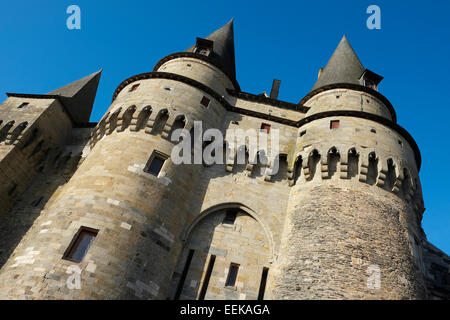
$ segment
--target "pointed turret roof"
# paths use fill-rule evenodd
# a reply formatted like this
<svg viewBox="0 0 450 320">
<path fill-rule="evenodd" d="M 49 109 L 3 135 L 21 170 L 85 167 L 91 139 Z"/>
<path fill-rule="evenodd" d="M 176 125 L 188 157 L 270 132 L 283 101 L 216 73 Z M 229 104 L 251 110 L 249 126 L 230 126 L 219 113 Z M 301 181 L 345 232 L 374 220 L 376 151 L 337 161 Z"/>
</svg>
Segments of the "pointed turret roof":
<svg viewBox="0 0 450 320">
<path fill-rule="evenodd" d="M 211 59 L 221 65 L 234 79 L 236 78 L 235 63 L 234 33 L 233 26 L 233 18 L 229 22 L 213 33 L 206 37 L 207 40 L 213 41 L 213 51 L 210 55 Z M 194 52 L 195 45 L 186 50 L 186 52 Z"/>
<path fill-rule="evenodd" d="M 97 91 L 98 86 L 101 76 L 102 70 L 98 71 L 85 77 L 46 94 L 52 96 L 59 96 L 73 120 L 78 123 L 88 123 L 92 110 Z"/>
<path fill-rule="evenodd" d="M 344 35 L 338 46 L 326 66 L 323 70 L 312 90 L 314 90 L 327 85 L 340 83 L 355 84 L 360 84 L 360 80 L 359 80 L 365 69 L 356 54 L 345 35 Z"/>
</svg>

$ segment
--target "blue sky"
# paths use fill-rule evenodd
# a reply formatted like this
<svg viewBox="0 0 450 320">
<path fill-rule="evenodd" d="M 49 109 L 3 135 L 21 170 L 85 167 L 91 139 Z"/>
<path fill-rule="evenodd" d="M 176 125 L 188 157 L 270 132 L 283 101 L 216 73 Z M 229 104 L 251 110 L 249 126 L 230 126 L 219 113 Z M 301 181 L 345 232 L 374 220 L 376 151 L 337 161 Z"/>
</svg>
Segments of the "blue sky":
<svg viewBox="0 0 450 320">
<path fill-rule="evenodd" d="M 273 78 L 282 79 L 279 99 L 297 103 L 312 88 L 317 76 L 318 69 L 326 64 L 342 36 L 346 34 L 364 66 L 385 77 L 379 89 L 392 103 L 397 112 L 399 124 L 408 130 L 415 139 L 422 153 L 423 162 L 420 174 L 423 188 L 426 209 L 423 225 L 429 241 L 450 254 L 450 171 L 447 167 L 450 156 L 449 127 L 450 75 L 450 2 L 446 0 L 420 1 L 284 1 L 147 1 L 87 1 L 81 0 L 27 1 L 17 0 L 0 3 L 0 92 L 45 93 L 98 70 L 104 68 L 91 120 L 98 121 L 110 104 L 114 90 L 120 82 L 134 74 L 151 71 L 158 60 L 171 53 L 185 50 L 195 42 L 196 37 L 205 37 L 234 17 L 237 78 L 243 91 L 254 93 L 269 92 Z M 66 25 L 66 9 L 73 3 L 81 8 L 81 30 L 67 30 Z M 381 8 L 381 30 L 369 30 L 366 26 L 366 8 L 373 3 Z"/>
</svg>

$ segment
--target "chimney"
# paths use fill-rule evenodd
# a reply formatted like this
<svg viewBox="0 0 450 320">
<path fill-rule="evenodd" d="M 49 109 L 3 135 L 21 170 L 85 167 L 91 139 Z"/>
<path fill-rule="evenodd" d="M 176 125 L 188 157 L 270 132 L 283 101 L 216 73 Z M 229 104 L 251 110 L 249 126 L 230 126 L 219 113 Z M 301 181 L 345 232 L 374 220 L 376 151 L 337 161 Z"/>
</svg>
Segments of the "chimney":
<svg viewBox="0 0 450 320">
<path fill-rule="evenodd" d="M 279 98 L 278 97 L 279 91 L 281 80 L 274 79 L 273 81 L 272 90 L 271 88 L 270 98 L 275 99 Z"/>
</svg>

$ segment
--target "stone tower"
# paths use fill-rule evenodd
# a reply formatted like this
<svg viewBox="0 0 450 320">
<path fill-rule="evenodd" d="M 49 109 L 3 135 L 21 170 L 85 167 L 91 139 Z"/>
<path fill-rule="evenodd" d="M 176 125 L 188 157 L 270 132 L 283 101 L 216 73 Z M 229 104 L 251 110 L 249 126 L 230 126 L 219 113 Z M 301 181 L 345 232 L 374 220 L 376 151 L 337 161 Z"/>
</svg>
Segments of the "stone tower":
<svg viewBox="0 0 450 320">
<path fill-rule="evenodd" d="M 310 107 L 305 118 L 300 121 L 295 154 L 299 177 L 290 194 L 285 233 L 281 253 L 281 275 L 277 282 L 277 295 L 281 298 L 368 299 L 374 298 L 389 299 L 424 298 L 426 290 L 422 273 L 422 255 L 419 244 L 424 240 L 420 225 L 424 208 L 418 175 L 421 159 L 417 145 L 408 133 L 396 123 L 396 113 L 387 99 L 378 92 L 377 87 L 382 77 L 364 68 L 348 41 L 344 36 L 325 68 L 320 70 L 318 79 L 312 90 L 299 104 Z M 380 283 L 367 283 L 371 275 L 379 276 Z M 379 290 L 373 290 L 373 286 L 379 286 Z"/>
<path fill-rule="evenodd" d="M 424 209 L 419 178 L 420 152 L 412 137 L 397 124 L 394 108 L 376 89 L 382 77 L 364 68 L 345 37 L 341 42 L 310 93 L 297 104 L 278 100 L 279 81 L 275 81 L 270 95 L 242 92 L 236 79 L 233 25 L 232 21 L 184 51 L 168 55 L 159 61 L 151 72 L 135 75 L 120 83 L 113 96 L 112 104 L 99 123 L 88 123 L 100 75 L 96 73 L 46 95 L 10 94 L 0 108 L 0 172 L 2 179 L 0 218 L 0 298 L 10 299 L 404 299 L 446 297 L 450 291 L 445 287 L 449 258 L 426 241 L 420 224 Z M 216 128 L 224 134 L 229 129 L 256 129 L 275 142 L 269 132 L 279 131 L 279 153 L 258 151 L 255 161 L 250 160 L 248 141 L 231 151 L 226 140 L 224 164 L 175 164 L 170 156 L 175 143 L 170 139 L 177 128 L 196 133 L 195 121 L 201 122 L 203 129 Z M 237 161 L 237 149 L 246 153 L 245 165 Z"/>
</svg>

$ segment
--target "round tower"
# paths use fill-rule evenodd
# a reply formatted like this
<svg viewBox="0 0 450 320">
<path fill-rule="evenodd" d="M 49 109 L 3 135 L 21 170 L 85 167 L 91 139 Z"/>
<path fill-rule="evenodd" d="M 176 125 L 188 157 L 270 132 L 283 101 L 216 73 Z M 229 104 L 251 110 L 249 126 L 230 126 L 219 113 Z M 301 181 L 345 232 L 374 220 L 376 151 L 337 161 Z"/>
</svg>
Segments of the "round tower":
<svg viewBox="0 0 450 320">
<path fill-rule="evenodd" d="M 90 143 L 90 152 L 69 182 L 56 192 L 30 230 L 17 247 L 13 256 L 3 268 L 0 277 L 0 291 L 3 298 L 62 299 L 166 299 L 171 278 L 182 246 L 179 236 L 190 215 L 189 200 L 196 191 L 195 187 L 202 165 L 175 165 L 171 160 L 171 152 L 175 143 L 170 138 L 175 129 L 184 128 L 189 131 L 194 127 L 194 121 L 201 121 L 204 130 L 210 127 L 220 128 L 225 111 L 221 105 L 226 89 L 239 89 L 235 77 L 233 25 L 231 21 L 205 39 L 198 38 L 196 44 L 184 52 L 172 54 L 159 61 L 153 71 L 131 77 L 121 83 L 114 94 L 112 104 L 93 132 Z"/>
<path fill-rule="evenodd" d="M 382 77 L 364 68 L 346 38 L 344 37 L 325 68 L 319 71 L 319 77 L 313 89 L 299 104 L 310 108 L 304 119 L 300 121 L 295 155 L 296 159 L 292 177 L 294 185 L 291 190 L 283 240 L 279 261 L 280 275 L 276 281 L 274 293 L 276 299 L 406 299 L 423 298 L 426 294 L 423 280 L 420 243 L 425 240 L 420 224 L 424 210 L 418 173 L 421 161 L 419 149 L 411 136 L 396 123 L 395 111 L 387 99 L 376 90 Z"/>
</svg>

